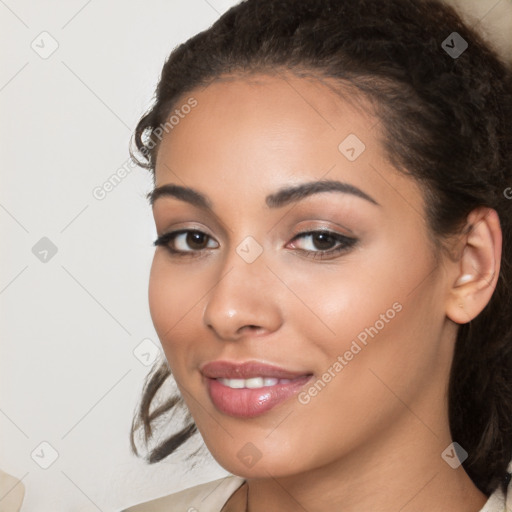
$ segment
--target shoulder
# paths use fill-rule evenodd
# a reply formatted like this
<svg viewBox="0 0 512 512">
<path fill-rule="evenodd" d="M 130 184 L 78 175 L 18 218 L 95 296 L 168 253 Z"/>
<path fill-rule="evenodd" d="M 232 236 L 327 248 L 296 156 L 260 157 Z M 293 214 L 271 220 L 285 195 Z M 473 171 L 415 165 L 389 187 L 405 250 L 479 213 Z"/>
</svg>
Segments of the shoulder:
<svg viewBox="0 0 512 512">
<path fill-rule="evenodd" d="M 219 512 L 230 496 L 242 485 L 245 480 L 237 476 L 228 476 L 211 482 L 209 482 L 192 487 L 179 492 L 139 504 L 123 510 L 122 512 L 161 512 L 162 510 L 190 512 Z"/>
<path fill-rule="evenodd" d="M 508 512 L 512 510 L 512 497 L 511 486 L 509 486 L 505 495 L 499 486 L 490 496 L 488 500 L 483 507 L 479 512 Z"/>
</svg>

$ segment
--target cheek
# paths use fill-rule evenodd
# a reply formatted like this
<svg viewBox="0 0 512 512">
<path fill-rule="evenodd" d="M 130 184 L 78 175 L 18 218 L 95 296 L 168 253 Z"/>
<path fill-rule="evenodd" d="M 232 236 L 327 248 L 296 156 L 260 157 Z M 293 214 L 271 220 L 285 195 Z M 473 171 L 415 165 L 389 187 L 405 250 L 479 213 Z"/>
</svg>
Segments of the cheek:
<svg viewBox="0 0 512 512">
<path fill-rule="evenodd" d="M 169 277 L 162 264 L 159 256 L 156 252 L 151 267 L 149 282 L 148 295 L 149 309 L 154 326 L 162 343 L 165 338 L 164 334 L 170 329 L 172 329 L 173 322 L 170 316 L 175 309 L 176 303 L 176 294 L 171 286 L 169 286 Z"/>
<path fill-rule="evenodd" d="M 187 323 L 194 314 L 194 307 L 198 305 L 204 293 L 194 285 L 194 280 L 187 276 L 185 272 L 180 270 L 178 266 L 170 266 L 166 261 L 166 255 L 161 251 L 159 255 L 157 250 L 154 257 L 150 274 L 148 292 L 149 309 L 154 326 L 172 370 L 179 370 L 182 364 L 175 364 L 180 357 L 180 349 L 186 342 L 189 347 L 190 327 Z"/>
<path fill-rule="evenodd" d="M 375 407 L 391 394 L 377 376 L 407 397 L 422 386 L 422 382 L 437 371 L 441 333 L 444 321 L 440 289 L 433 255 L 428 250 L 414 252 L 410 247 L 421 247 L 422 240 L 417 240 L 417 246 L 409 240 L 397 240 L 393 243 L 368 252 L 363 258 L 357 258 L 347 267 L 350 271 L 340 272 L 338 277 L 326 280 L 316 305 L 319 316 L 335 332 L 321 338 L 315 348 L 318 353 L 322 352 L 325 368 L 337 370 L 336 375 L 343 375 L 332 388 L 333 395 L 329 398 L 335 399 L 335 388 L 339 385 L 341 401 L 353 404 L 366 402 L 369 396 L 380 397 L 374 401 Z M 304 322 L 302 327 L 308 340 L 315 339 L 311 326 Z M 352 398 L 344 397 L 341 387 L 345 389 L 349 381 Z M 310 283 L 309 293 L 315 293 Z M 303 286 L 308 286 L 305 278 Z"/>
<path fill-rule="evenodd" d="M 444 319 L 433 254 L 426 250 L 417 252 L 412 249 L 425 246 L 425 241 L 405 237 L 386 244 L 376 244 L 372 250 L 347 258 L 342 265 L 309 275 L 305 272 L 288 272 L 289 287 L 298 291 L 315 315 L 307 312 L 301 304 L 290 315 L 295 331 L 305 341 L 315 373 L 320 374 L 330 391 L 322 391 L 323 397 L 317 401 L 328 407 L 328 403 L 357 409 L 357 405 L 368 402 L 369 396 L 378 398 L 372 402 L 376 407 L 392 396 L 377 376 L 407 396 L 417 391 L 428 376 L 437 371 L 439 344 Z M 350 397 L 344 393 L 351 388 Z M 311 394 L 316 396 L 317 391 L 313 389 Z M 309 393 L 303 401 L 309 401 Z"/>
<path fill-rule="evenodd" d="M 334 265 L 309 263 L 287 267 L 283 266 L 276 272 L 300 300 L 289 301 L 287 315 L 294 330 L 304 340 L 331 357 L 350 349 L 351 341 L 358 338 L 362 343 L 378 331 L 379 335 L 389 330 L 393 324 L 400 324 L 405 315 L 399 311 L 405 308 L 409 312 L 409 304 L 415 303 L 419 319 L 429 302 L 419 304 L 426 299 L 413 292 L 432 270 L 432 257 L 425 251 L 420 255 L 411 253 L 411 245 L 399 239 L 390 244 L 388 236 L 382 243 L 375 243 L 371 250 L 362 249 L 347 256 Z"/>
</svg>

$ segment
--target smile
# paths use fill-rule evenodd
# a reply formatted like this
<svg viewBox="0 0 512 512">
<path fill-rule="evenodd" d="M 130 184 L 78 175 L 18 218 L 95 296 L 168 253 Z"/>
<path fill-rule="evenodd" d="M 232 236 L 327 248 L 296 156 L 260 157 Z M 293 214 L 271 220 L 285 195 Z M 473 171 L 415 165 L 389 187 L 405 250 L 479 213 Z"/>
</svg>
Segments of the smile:
<svg viewBox="0 0 512 512">
<path fill-rule="evenodd" d="M 234 362 L 222 360 L 218 360 L 204 364 L 200 369 L 207 392 L 213 406 L 221 413 L 238 418 L 249 418 L 261 415 L 286 402 L 293 396 L 297 394 L 314 375 L 308 371 L 299 371 L 288 369 L 272 364 L 261 363 L 256 361 Z"/>
<path fill-rule="evenodd" d="M 216 379 L 221 383 L 226 386 L 232 389 L 243 389 L 241 388 L 256 389 L 261 388 L 269 386 L 274 386 L 278 384 L 287 384 L 292 381 L 289 379 L 280 379 L 268 377 L 254 377 L 247 379 L 232 379 L 222 378 Z"/>
</svg>

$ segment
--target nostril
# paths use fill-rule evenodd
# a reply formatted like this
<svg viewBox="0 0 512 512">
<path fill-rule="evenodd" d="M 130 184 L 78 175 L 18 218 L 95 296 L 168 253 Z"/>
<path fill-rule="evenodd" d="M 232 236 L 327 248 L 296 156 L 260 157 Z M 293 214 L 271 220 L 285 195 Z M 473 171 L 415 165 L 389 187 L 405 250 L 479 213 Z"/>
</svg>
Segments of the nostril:
<svg viewBox="0 0 512 512">
<path fill-rule="evenodd" d="M 245 330 L 245 329 L 253 331 L 257 331 L 263 328 L 259 327 L 261 326 L 255 325 L 245 325 L 247 326 L 243 326 L 240 330 L 241 331 Z"/>
</svg>

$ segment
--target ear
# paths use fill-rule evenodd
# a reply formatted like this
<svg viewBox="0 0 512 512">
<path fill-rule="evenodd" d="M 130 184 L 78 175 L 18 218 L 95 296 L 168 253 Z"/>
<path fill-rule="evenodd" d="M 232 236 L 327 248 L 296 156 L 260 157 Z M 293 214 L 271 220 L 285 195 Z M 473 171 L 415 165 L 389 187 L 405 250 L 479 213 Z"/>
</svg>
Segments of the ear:
<svg viewBox="0 0 512 512">
<path fill-rule="evenodd" d="M 448 294 L 446 309 L 447 316 L 456 323 L 463 324 L 470 322 L 483 310 L 488 303 L 495 289 L 499 275 L 502 245 L 502 234 L 498 215 L 496 211 L 489 208 L 479 207 L 468 214 L 466 229 L 462 242 L 462 250 L 459 257 L 454 262 L 454 271 L 455 277 Z"/>
</svg>

